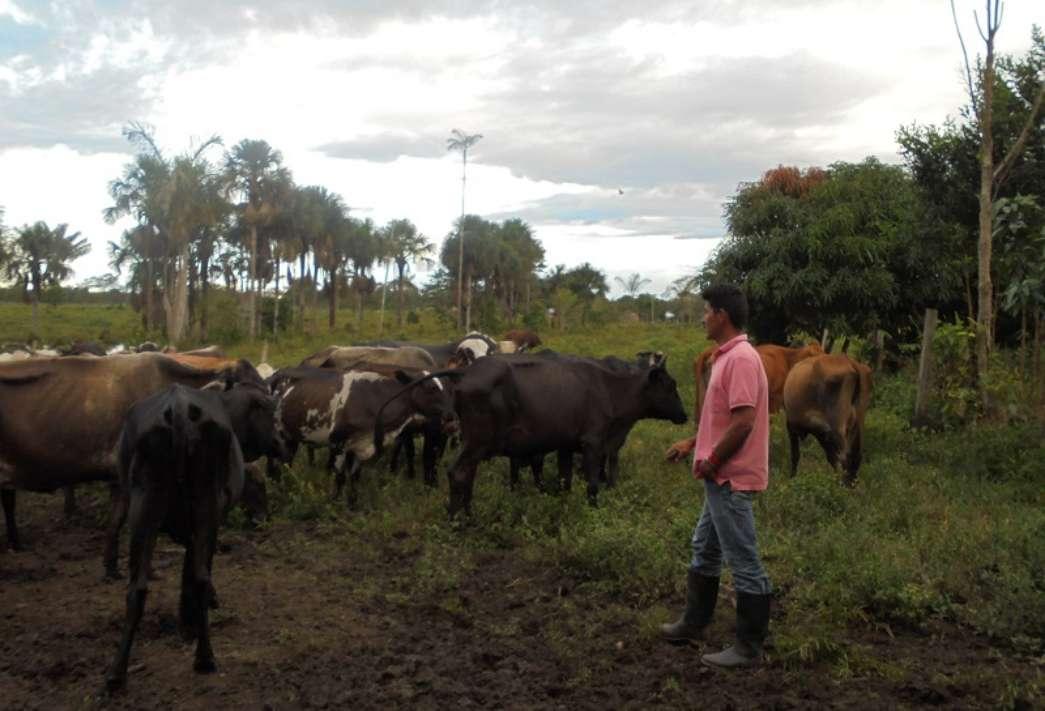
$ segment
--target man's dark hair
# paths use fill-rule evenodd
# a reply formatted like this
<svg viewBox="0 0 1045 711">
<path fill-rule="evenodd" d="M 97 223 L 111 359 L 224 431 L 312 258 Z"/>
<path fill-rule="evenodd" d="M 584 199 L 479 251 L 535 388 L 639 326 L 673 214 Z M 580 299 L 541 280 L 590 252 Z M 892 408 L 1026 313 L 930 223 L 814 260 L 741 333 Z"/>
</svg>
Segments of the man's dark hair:
<svg viewBox="0 0 1045 711">
<path fill-rule="evenodd" d="M 744 330 L 748 319 L 749 311 L 747 299 L 743 292 L 738 286 L 731 284 L 717 284 L 708 287 L 701 292 L 701 296 L 713 309 L 726 311 L 733 326 L 738 330 Z"/>
</svg>

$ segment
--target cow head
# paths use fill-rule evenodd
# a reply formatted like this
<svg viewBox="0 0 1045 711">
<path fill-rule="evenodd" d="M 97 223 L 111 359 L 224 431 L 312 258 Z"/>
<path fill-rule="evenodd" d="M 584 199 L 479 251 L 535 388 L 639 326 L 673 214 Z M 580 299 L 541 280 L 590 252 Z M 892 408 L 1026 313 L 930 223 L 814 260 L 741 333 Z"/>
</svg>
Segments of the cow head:
<svg viewBox="0 0 1045 711">
<path fill-rule="evenodd" d="M 676 382 L 668 372 L 666 368 L 666 356 L 658 361 L 657 365 L 651 366 L 645 375 L 646 380 L 642 388 L 642 402 L 648 417 L 669 420 L 676 424 L 682 424 L 686 422 L 687 416 L 678 392 Z"/>
<path fill-rule="evenodd" d="M 419 378 L 412 378 L 406 372 L 399 370 L 395 374 L 398 381 L 405 385 L 417 384 L 409 390 L 409 396 L 412 409 L 426 418 L 434 422 L 440 422 L 445 429 L 450 429 L 456 418 L 453 409 L 453 401 L 449 378 L 425 378 L 428 374 L 422 371 Z"/>
<path fill-rule="evenodd" d="M 286 448 L 277 428 L 275 419 L 276 399 L 268 393 L 267 388 L 249 384 L 241 384 L 223 392 L 220 396 L 242 450 L 245 462 L 250 462 L 267 455 L 281 459 L 285 458 Z"/>
</svg>

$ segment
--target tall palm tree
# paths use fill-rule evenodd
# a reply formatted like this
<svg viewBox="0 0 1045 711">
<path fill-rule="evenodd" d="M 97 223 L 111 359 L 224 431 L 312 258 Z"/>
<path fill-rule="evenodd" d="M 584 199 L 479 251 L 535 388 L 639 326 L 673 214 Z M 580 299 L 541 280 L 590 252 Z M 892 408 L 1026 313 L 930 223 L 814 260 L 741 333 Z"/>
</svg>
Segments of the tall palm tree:
<svg viewBox="0 0 1045 711">
<path fill-rule="evenodd" d="M 205 155 L 210 148 L 221 144 L 221 138 L 214 136 L 174 158 L 167 158 L 157 146 L 150 127 L 132 122 L 122 132 L 139 149 L 135 159 L 125 166 L 123 177 L 111 182 L 108 190 L 115 203 L 104 211 L 105 219 L 111 223 L 124 216 L 133 216 L 146 230 L 138 234 L 140 238 L 160 243 L 142 245 L 147 253 L 146 328 L 150 328 L 153 313 L 152 282 L 156 275 L 150 261 L 158 253 L 163 277 L 162 301 L 166 318 L 167 337 L 173 345 L 184 337 L 188 325 L 189 273 L 193 268 L 190 258 L 190 246 L 202 230 L 220 220 L 224 209 L 213 197 L 214 172 Z"/>
<path fill-rule="evenodd" d="M 650 279 L 644 278 L 638 273 L 632 273 L 625 280 L 618 276 L 615 280 L 629 297 L 635 298 L 643 286 L 651 283 Z M 650 320 L 653 321 L 654 315 L 654 298 L 652 294 L 650 296 Z"/>
<path fill-rule="evenodd" d="M 19 228 L 11 245 L 11 252 L 6 267 L 7 276 L 19 284 L 32 305 L 33 335 L 39 336 L 38 305 L 41 292 L 44 287 L 57 285 L 73 273 L 69 263 L 90 252 L 90 244 L 78 233 L 67 234 L 67 224 L 60 224 L 52 229 L 43 221 Z"/>
<path fill-rule="evenodd" d="M 459 330 L 462 325 L 462 301 L 464 277 L 464 242 L 462 233 L 465 221 L 465 193 L 467 160 L 468 150 L 483 137 L 482 134 L 466 134 L 456 128 L 451 131 L 452 136 L 447 141 L 447 150 L 452 151 L 462 151 L 462 181 L 461 218 L 458 224 L 459 229 L 458 240 L 458 279 L 456 304 L 457 308 L 457 325 Z"/>
<path fill-rule="evenodd" d="M 385 228 L 388 257 L 396 267 L 397 273 L 397 322 L 400 328 L 403 324 L 403 312 L 405 285 L 405 278 L 410 264 L 430 263 L 435 247 L 424 234 L 420 233 L 411 221 L 404 219 L 392 220 Z"/>
<path fill-rule="evenodd" d="M 277 213 L 276 203 L 289 181 L 289 171 L 282 166 L 282 154 L 263 140 L 244 139 L 228 152 L 225 159 L 226 190 L 241 197 L 240 216 L 249 228 L 248 250 L 250 257 L 249 268 L 250 292 L 248 297 L 249 323 L 249 335 L 252 340 L 256 337 L 257 327 L 256 306 L 258 241 L 258 227 L 269 223 Z"/>
</svg>

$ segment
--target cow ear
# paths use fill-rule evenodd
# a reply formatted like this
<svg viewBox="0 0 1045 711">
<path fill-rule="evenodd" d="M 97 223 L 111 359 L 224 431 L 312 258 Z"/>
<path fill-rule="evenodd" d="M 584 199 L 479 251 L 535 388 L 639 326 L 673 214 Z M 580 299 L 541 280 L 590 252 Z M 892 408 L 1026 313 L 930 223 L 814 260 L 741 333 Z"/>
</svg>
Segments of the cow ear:
<svg viewBox="0 0 1045 711">
<path fill-rule="evenodd" d="M 406 372 L 402 370 L 396 370 L 394 374 L 398 382 L 405 385 L 409 384 L 413 381 Z"/>
</svg>

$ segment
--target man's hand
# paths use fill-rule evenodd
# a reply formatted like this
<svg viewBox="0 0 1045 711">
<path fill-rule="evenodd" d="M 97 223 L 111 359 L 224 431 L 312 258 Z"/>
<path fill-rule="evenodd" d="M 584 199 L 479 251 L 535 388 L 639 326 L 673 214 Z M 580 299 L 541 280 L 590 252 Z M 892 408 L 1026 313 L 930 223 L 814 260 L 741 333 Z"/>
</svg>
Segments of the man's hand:
<svg viewBox="0 0 1045 711">
<path fill-rule="evenodd" d="M 696 438 L 695 436 L 678 441 L 669 447 L 665 455 L 665 459 L 670 462 L 685 461 L 691 454 L 694 447 Z"/>
<path fill-rule="evenodd" d="M 706 459 L 702 459 L 696 463 L 694 471 L 694 478 L 698 479 L 712 479 L 715 469 L 710 460 Z"/>
</svg>

